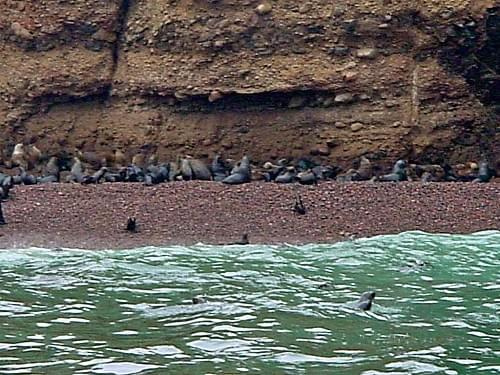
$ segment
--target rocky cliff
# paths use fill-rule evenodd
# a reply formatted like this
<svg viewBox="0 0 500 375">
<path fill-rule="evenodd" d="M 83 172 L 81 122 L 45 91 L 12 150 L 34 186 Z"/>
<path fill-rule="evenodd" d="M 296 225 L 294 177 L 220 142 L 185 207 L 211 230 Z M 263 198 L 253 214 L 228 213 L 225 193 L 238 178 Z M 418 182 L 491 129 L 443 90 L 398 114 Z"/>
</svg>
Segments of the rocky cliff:
<svg viewBox="0 0 500 375">
<path fill-rule="evenodd" d="M 0 0 L 0 149 L 5 159 L 17 142 L 33 143 L 49 154 L 76 148 L 101 152 L 119 148 L 132 154 L 138 151 L 158 153 L 164 159 L 187 153 L 203 158 L 221 150 L 230 157 L 248 153 L 257 161 L 284 156 L 312 156 L 345 166 L 362 154 L 387 164 L 402 156 L 416 161 L 459 162 L 479 158 L 481 153 L 495 159 L 500 153 L 500 53 L 500 6 L 497 0 L 417 0 L 412 2 L 391 0 L 302 1 L 277 0 Z"/>
</svg>

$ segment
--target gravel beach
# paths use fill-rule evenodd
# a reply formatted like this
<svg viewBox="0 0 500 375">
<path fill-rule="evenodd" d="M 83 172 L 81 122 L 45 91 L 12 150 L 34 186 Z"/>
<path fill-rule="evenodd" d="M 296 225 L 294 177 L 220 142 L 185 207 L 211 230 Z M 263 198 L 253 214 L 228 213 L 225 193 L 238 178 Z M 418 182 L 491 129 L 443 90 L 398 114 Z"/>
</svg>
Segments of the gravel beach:
<svg viewBox="0 0 500 375">
<path fill-rule="evenodd" d="M 153 245 L 187 245 L 197 243 L 220 244 L 238 241 L 243 233 L 248 233 L 251 243 L 322 243 L 413 230 L 441 233 L 469 233 L 484 230 L 500 230 L 500 183 L 479 184 L 469 183 L 348 183 L 324 182 L 317 186 L 283 185 L 259 182 L 236 186 L 229 186 L 212 182 L 193 181 L 171 183 L 148 187 L 138 184 L 117 183 L 85 186 L 74 184 L 53 184 L 29 186 L 18 186 L 11 192 L 12 198 L 2 204 L 7 225 L 0 227 L 0 248 L 39 247 L 62 247 L 88 249 L 130 248 Z M 300 193 L 308 212 L 304 215 L 297 215 L 292 210 L 296 191 Z M 124 230 L 128 217 L 136 217 L 138 226 L 138 233 L 129 233 Z"/>
</svg>

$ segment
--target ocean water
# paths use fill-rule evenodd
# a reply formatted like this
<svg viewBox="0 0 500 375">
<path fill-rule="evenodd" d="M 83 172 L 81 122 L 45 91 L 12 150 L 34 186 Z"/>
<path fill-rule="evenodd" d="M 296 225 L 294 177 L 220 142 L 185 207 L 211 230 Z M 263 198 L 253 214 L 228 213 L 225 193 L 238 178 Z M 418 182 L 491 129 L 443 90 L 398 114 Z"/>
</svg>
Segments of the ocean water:
<svg viewBox="0 0 500 375">
<path fill-rule="evenodd" d="M 341 374 L 500 374 L 500 232 L 491 231 L 468 235 L 434 235 L 412 232 L 327 245 L 288 246 L 205 246 L 131 249 L 124 251 L 99 251 L 32 249 L 1 251 L 0 259 L 0 374 Z M 352 305 L 363 291 L 376 290 L 375 304 L 370 312 L 357 311 Z M 192 304 L 193 296 L 203 296 L 206 303 Z"/>
</svg>

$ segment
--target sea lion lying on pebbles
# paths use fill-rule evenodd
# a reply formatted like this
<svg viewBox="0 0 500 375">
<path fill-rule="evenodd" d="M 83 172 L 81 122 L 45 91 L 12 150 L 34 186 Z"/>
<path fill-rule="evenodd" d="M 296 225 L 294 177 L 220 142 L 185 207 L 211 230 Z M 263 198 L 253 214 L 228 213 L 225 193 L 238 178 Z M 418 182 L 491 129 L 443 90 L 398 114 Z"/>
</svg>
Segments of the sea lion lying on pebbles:
<svg viewBox="0 0 500 375">
<path fill-rule="evenodd" d="M 495 171 L 491 168 L 490 167 L 488 161 L 484 160 L 482 160 L 479 164 L 477 176 L 473 181 L 474 182 L 488 183 L 495 175 Z"/>
<path fill-rule="evenodd" d="M 245 155 L 237 164 L 231 171 L 231 173 L 229 176 L 222 180 L 222 183 L 229 184 L 238 184 L 247 183 L 251 181 L 251 170 L 249 158 Z"/>
<path fill-rule="evenodd" d="M 397 182 L 406 181 L 407 179 L 407 174 L 406 170 L 407 164 L 405 160 L 398 160 L 395 164 L 393 168 L 392 173 L 384 175 L 381 176 L 377 178 L 377 181 L 390 182 Z"/>
<path fill-rule="evenodd" d="M 7 224 L 4 217 L 2 205 L 2 199 L 0 196 L 0 227 L 1 225 L 5 225 Z"/>
<path fill-rule="evenodd" d="M 211 165 L 211 171 L 213 176 L 213 180 L 219 182 L 225 179 L 229 174 L 229 169 L 226 162 L 224 160 L 220 155 L 216 155 Z"/>
</svg>

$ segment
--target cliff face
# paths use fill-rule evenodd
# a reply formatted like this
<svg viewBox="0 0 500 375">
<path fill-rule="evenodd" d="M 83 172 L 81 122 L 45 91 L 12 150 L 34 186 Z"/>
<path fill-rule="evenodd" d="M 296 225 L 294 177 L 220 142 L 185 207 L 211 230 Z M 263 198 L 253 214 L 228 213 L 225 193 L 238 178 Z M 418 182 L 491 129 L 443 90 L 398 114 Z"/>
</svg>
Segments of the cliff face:
<svg viewBox="0 0 500 375">
<path fill-rule="evenodd" d="M 423 0 L 411 2 L 384 0 L 312 1 L 194 0 L 54 0 L 36 1 L 0 0 L 0 132 L 0 148 L 5 156 L 17 142 L 32 142 L 48 154 L 78 148 L 100 152 L 121 148 L 132 154 L 139 150 L 158 153 L 161 158 L 173 158 L 180 153 L 204 157 L 221 150 L 228 156 L 239 156 L 247 151 L 257 162 L 283 156 L 308 156 L 343 165 L 364 154 L 387 164 L 400 156 L 419 161 L 464 161 L 478 158 L 482 152 L 494 158 L 500 153 L 499 113 L 500 69 L 500 8 L 495 0 Z"/>
</svg>

